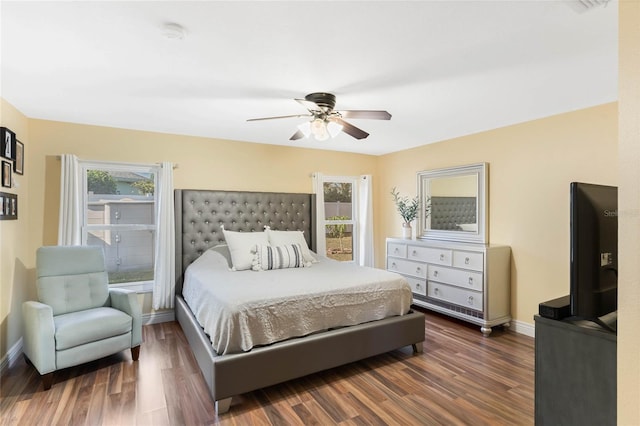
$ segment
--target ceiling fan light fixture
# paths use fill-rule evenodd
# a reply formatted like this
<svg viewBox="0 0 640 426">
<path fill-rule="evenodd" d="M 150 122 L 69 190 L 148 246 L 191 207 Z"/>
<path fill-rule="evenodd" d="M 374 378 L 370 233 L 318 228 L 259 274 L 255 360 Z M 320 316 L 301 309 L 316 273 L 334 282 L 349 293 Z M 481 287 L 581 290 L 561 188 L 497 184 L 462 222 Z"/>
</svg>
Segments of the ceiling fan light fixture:
<svg viewBox="0 0 640 426">
<path fill-rule="evenodd" d="M 311 132 L 316 140 L 321 141 L 327 140 L 330 136 L 327 130 L 327 123 L 321 118 L 317 118 L 310 122 L 310 126 Z"/>
<path fill-rule="evenodd" d="M 342 125 L 332 121 L 330 121 L 327 125 L 327 130 L 332 139 L 333 138 L 335 137 L 342 131 L 343 127 Z"/>
<path fill-rule="evenodd" d="M 307 138 L 311 135 L 311 123 L 307 121 L 297 126 L 299 130 L 303 133 L 304 137 Z"/>
</svg>

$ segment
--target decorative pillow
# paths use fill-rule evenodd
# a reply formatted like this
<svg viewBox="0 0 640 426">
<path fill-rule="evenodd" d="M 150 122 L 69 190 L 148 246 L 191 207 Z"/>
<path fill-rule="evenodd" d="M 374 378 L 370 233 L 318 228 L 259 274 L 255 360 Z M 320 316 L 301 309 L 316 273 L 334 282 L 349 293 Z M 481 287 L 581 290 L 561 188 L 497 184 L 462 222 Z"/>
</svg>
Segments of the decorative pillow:
<svg viewBox="0 0 640 426">
<path fill-rule="evenodd" d="M 278 246 L 260 245 L 255 246 L 254 250 L 255 252 L 252 268 L 255 271 L 260 271 L 277 269 L 309 267 L 311 263 L 304 260 L 302 253 L 302 248 L 298 243 Z"/>
<path fill-rule="evenodd" d="M 223 226 L 222 230 L 228 246 L 233 266 L 231 269 L 237 271 L 251 269 L 253 260 L 255 245 L 268 245 L 268 238 L 266 232 L 238 232 L 225 230 Z"/>
<path fill-rule="evenodd" d="M 300 245 L 305 262 L 309 262 L 318 263 L 317 259 L 313 256 L 308 246 L 302 231 L 280 231 L 272 230 L 267 227 L 265 231 L 268 236 L 269 244 L 273 246 L 278 246 L 290 244 L 298 244 Z"/>
</svg>

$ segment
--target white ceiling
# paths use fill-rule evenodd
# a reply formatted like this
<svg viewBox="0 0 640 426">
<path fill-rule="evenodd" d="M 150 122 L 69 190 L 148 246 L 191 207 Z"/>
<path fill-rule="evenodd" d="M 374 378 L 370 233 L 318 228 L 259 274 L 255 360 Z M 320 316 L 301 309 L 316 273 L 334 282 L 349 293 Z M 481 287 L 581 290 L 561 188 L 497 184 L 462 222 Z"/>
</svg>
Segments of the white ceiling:
<svg viewBox="0 0 640 426">
<path fill-rule="evenodd" d="M 0 95 L 27 116 L 33 118 L 281 145 L 289 145 L 378 155 L 617 100 L 617 3 L 613 1 L 582 11 L 578 1 L 345 1 L 208 1 L 39 2 L 2 0 L 0 4 L 1 34 L 1 58 Z M 345 134 L 324 142 L 304 139 L 294 142 L 288 140 L 303 119 L 295 118 L 246 123 L 247 118 L 307 113 L 294 99 L 319 90 L 337 95 L 336 109 L 385 109 L 393 115 L 391 121 L 348 120 L 372 135 L 359 141 Z M 166 39 L 162 33 L 163 24 L 170 22 L 181 24 L 188 32 L 182 40 Z"/>
</svg>

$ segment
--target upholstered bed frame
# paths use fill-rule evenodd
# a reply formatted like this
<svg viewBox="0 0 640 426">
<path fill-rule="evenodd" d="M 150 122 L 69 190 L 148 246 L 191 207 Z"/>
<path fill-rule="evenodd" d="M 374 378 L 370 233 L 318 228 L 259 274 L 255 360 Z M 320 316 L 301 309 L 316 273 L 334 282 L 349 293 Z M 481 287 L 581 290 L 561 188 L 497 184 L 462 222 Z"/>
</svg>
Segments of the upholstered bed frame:
<svg viewBox="0 0 640 426">
<path fill-rule="evenodd" d="M 221 228 L 238 231 L 262 231 L 266 224 L 275 230 L 303 230 L 311 249 L 315 249 L 315 197 L 311 194 L 270 193 L 198 190 L 175 190 L 176 236 L 176 318 L 182 327 L 208 386 L 218 414 L 228 410 L 233 396 L 396 349 L 411 344 L 415 352 L 421 352 L 424 339 L 424 314 L 416 312 L 350 327 L 339 328 L 254 349 L 246 353 L 219 355 L 215 352 L 209 339 L 182 297 L 183 276 L 187 266 L 209 248 L 224 242 Z"/>
<path fill-rule="evenodd" d="M 459 224 L 473 224 L 477 223 L 476 216 L 477 207 L 476 206 L 476 197 L 455 197 L 433 196 L 431 199 L 431 229 L 438 230 L 460 230 Z"/>
</svg>

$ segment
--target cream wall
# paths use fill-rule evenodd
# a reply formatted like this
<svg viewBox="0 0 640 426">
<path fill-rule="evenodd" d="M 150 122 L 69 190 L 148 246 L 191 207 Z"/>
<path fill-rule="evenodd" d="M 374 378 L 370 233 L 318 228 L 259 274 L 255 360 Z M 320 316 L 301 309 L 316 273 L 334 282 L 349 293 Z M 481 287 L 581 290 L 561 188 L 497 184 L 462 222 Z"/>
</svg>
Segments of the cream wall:
<svg viewBox="0 0 640 426">
<path fill-rule="evenodd" d="M 31 147 L 28 129 L 28 119 L 11 105 L 0 98 L 0 124 L 15 132 L 17 137 L 25 146 L 25 162 L 24 167 L 25 175 L 21 176 L 14 174 L 14 188 L 8 188 L 0 187 L 0 191 L 18 195 L 18 220 L 0 221 L 0 359 L 4 362 L 5 356 L 13 344 L 19 340 L 22 334 L 21 307 L 22 302 L 30 296 L 29 289 L 25 284 L 29 279 L 29 265 L 33 264 L 34 256 L 31 251 L 28 242 L 30 230 L 29 225 L 30 200 L 27 195 L 29 189 L 28 178 L 32 165 L 30 160 L 29 153 Z"/>
<path fill-rule="evenodd" d="M 384 265 L 384 237 L 401 235 L 401 220 L 394 208 L 389 191 L 396 185 L 402 194 L 417 195 L 417 182 L 416 175 L 418 171 L 482 162 L 489 162 L 489 234 L 491 243 L 508 245 L 512 247 L 511 280 L 512 315 L 516 321 L 533 325 L 533 318 L 539 302 L 569 294 L 569 182 L 576 181 L 617 185 L 618 176 L 617 125 L 617 104 L 613 103 L 424 146 L 380 157 L 377 200 L 381 208 L 376 211 L 376 232 L 377 265 Z"/>
<path fill-rule="evenodd" d="M 619 1 L 619 126 L 620 130 L 619 147 L 620 180 L 619 203 L 619 247 L 620 255 L 619 272 L 618 365 L 618 425 L 640 425 L 640 326 L 640 141 L 640 1 Z"/>
<path fill-rule="evenodd" d="M 40 216 L 34 219 L 34 237 L 31 243 L 33 247 L 56 243 L 59 202 L 60 154 L 73 153 L 82 159 L 93 160 L 152 163 L 164 161 L 170 161 L 179 165 L 174 171 L 174 184 L 175 188 L 302 192 L 312 192 L 311 173 L 317 171 L 329 174 L 347 175 L 354 174 L 375 174 L 377 161 L 374 156 L 259 144 L 243 143 L 203 138 L 38 120 L 30 120 L 30 133 L 34 144 L 33 163 L 38 172 L 33 176 L 34 184 L 31 194 L 35 200 L 34 209 L 40 212 Z"/>
</svg>

